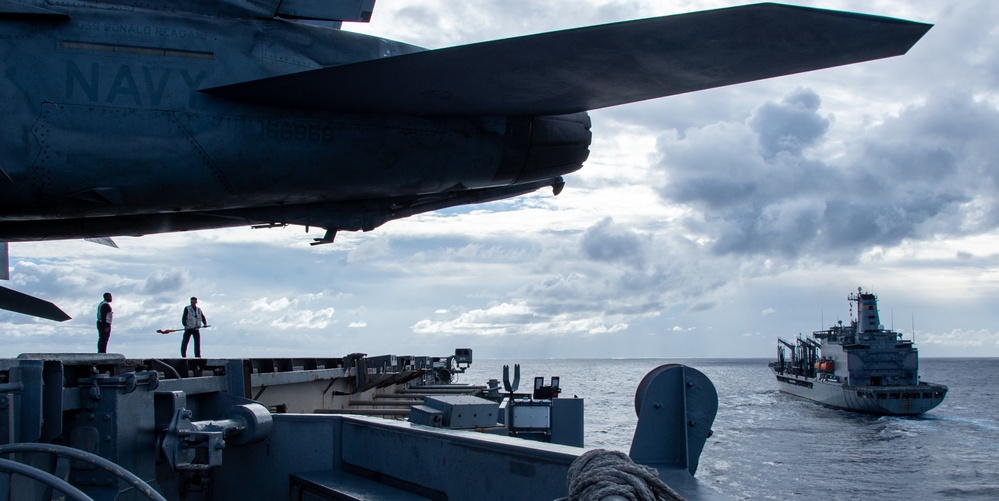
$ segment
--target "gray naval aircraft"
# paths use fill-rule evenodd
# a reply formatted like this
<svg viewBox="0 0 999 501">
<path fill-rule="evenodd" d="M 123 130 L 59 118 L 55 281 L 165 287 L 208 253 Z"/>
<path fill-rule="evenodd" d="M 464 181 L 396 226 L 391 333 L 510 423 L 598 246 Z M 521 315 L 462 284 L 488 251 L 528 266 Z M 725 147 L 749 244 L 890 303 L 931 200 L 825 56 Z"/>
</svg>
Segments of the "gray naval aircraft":
<svg viewBox="0 0 999 501">
<path fill-rule="evenodd" d="M 341 22 L 368 22 L 375 0 L 0 0 L 0 268 L 0 278 L 9 279 L 7 242 L 84 238 L 112 245 L 111 237 L 239 226 L 299 225 L 326 230 L 313 244 L 332 242 L 337 231 L 369 231 L 388 221 L 428 211 L 507 198 L 551 187 L 557 196 L 565 184 L 562 176 L 577 170 L 587 158 L 591 141 L 589 110 L 811 70 L 904 54 L 931 26 L 896 19 L 772 4 L 761 4 L 580 28 L 433 50 L 340 30 Z M 55 320 L 70 318 L 52 303 L 0 286 L 0 308 Z"/>
</svg>

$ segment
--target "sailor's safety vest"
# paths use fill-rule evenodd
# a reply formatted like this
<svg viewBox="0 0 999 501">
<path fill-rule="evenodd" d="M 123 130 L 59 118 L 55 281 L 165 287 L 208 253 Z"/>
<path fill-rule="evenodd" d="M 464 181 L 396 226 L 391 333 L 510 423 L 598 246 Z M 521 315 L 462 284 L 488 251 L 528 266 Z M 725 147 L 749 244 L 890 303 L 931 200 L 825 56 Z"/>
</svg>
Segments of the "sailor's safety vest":
<svg viewBox="0 0 999 501">
<path fill-rule="evenodd" d="M 106 301 L 103 301 L 98 305 L 96 315 L 97 313 L 97 321 L 106 323 L 111 324 L 113 316 L 113 311 L 109 308 L 106 318 L 101 318 L 101 313 L 104 305 L 110 304 Z"/>
<path fill-rule="evenodd" d="M 201 326 L 202 322 L 202 317 L 203 315 L 199 307 L 186 306 L 186 319 L 184 327 L 187 329 L 197 329 Z"/>
</svg>

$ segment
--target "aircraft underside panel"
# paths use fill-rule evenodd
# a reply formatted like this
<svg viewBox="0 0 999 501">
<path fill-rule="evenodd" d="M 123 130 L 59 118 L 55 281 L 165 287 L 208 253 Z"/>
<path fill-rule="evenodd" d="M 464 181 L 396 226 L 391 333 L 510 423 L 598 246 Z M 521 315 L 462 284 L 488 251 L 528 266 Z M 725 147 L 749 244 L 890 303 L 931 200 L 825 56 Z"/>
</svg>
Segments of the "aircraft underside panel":
<svg viewBox="0 0 999 501">
<path fill-rule="evenodd" d="M 41 117 L 31 129 L 40 147 L 32 168 L 35 175 L 38 195 L 50 202 L 49 207 L 53 214 L 65 216 L 65 211 L 79 211 L 94 215 L 112 215 L 154 204 L 177 210 L 197 208 L 206 204 L 205 195 L 210 193 L 215 200 L 232 199 L 236 194 L 229 182 L 205 152 L 170 112 L 153 110 L 59 104 L 43 105 Z"/>
<path fill-rule="evenodd" d="M 447 198 L 469 191 L 526 185 L 519 193 L 537 190 L 533 183 L 551 184 L 550 180 L 578 169 L 588 155 L 590 118 L 585 114 L 527 119 L 507 118 L 431 118 L 315 113 L 232 114 L 183 112 L 106 106 L 47 103 L 30 129 L 29 145 L 21 158 L 31 159 L 27 173 L 19 175 L 16 182 L 0 185 L 6 222 L 150 215 L 195 212 L 264 209 L 316 204 L 353 203 L 365 210 L 364 200 L 389 200 L 392 206 L 406 206 L 405 200 Z M 0 238 L 23 239 L 13 228 L 18 225 L 4 224 L 9 231 Z M 45 214 L 28 216 L 39 200 L 44 200 Z M 78 236 L 102 236 L 123 234 L 118 230 L 107 234 L 83 233 Z"/>
<path fill-rule="evenodd" d="M 28 241 L 126 235 L 137 236 L 157 233 L 202 230 L 254 225 L 274 225 L 293 224 L 339 231 L 369 231 L 391 220 L 449 207 L 493 201 L 522 195 L 550 186 L 557 195 L 564 185 L 562 177 L 521 184 L 449 193 L 418 196 L 403 196 L 375 199 L 207 211 L 193 211 L 78 218 L 60 218 L 40 220 L 0 220 L 0 239 L 12 241 Z"/>
<path fill-rule="evenodd" d="M 496 120 L 492 128 L 485 127 L 482 120 L 460 120 L 440 123 L 408 117 L 369 117 L 281 114 L 236 116 L 232 115 L 183 113 L 177 117 L 212 159 L 222 159 L 220 167 L 239 193 L 257 204 L 290 204 L 411 194 L 433 193 L 459 188 L 475 188 L 494 185 L 504 148 L 505 120 Z"/>
<path fill-rule="evenodd" d="M 32 178 L 30 194 L 24 180 L 7 188 L 18 194 L 5 202 L 13 216 L 18 215 L 17 198 L 28 204 L 44 198 L 51 217 L 106 216 L 130 213 L 232 209 L 264 205 L 288 205 L 457 191 L 506 185 L 518 179 L 553 177 L 547 170 L 564 170 L 564 160 L 547 150 L 568 148 L 576 153 L 568 155 L 569 170 L 575 170 L 585 158 L 589 137 L 588 130 L 570 132 L 580 139 L 532 150 L 530 130 L 511 138 L 504 120 L 456 120 L 439 123 L 401 117 L 397 120 L 351 120 L 278 115 L 240 116 L 48 103 L 31 129 L 38 150 L 30 153 Z M 524 174 L 526 164 L 539 165 L 543 175 Z"/>
</svg>

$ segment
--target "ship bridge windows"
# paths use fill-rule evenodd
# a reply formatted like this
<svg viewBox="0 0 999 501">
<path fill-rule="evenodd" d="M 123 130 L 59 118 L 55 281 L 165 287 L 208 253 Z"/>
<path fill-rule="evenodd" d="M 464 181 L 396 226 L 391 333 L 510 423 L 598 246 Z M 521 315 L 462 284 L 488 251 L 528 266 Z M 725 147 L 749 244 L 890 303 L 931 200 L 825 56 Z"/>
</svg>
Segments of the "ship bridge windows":
<svg viewBox="0 0 999 501">
<path fill-rule="evenodd" d="M 889 396 L 890 399 L 900 399 L 900 394 L 898 393 L 890 393 Z"/>
<path fill-rule="evenodd" d="M 875 397 L 879 400 L 887 399 L 887 394 L 885 393 L 877 393 Z"/>
</svg>

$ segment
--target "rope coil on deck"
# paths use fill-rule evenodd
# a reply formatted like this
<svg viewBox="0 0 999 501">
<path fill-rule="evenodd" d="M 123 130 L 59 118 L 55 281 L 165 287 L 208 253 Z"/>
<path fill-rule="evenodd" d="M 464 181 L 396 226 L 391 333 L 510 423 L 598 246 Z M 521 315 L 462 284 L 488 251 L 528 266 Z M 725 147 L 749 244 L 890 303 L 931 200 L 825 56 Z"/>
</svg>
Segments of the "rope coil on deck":
<svg viewBox="0 0 999 501">
<path fill-rule="evenodd" d="M 635 463 L 629 456 L 621 452 L 602 449 L 595 449 L 582 454 L 570 466 L 566 476 L 568 499 L 572 501 L 598 501 L 611 496 L 619 496 L 630 501 L 649 501 L 672 500 L 682 501 L 685 499 L 664 483 L 655 469 Z"/>
</svg>

